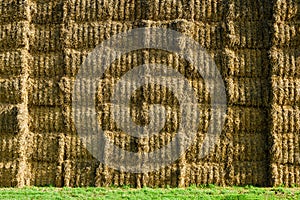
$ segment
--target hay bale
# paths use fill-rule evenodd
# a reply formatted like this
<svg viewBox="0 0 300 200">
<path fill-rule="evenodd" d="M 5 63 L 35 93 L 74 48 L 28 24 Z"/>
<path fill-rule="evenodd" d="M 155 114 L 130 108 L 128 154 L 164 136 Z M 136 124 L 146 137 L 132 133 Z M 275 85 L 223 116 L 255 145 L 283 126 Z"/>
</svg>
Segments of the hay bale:
<svg viewBox="0 0 300 200">
<path fill-rule="evenodd" d="M 230 185 L 250 185 L 265 186 L 269 184 L 268 181 L 268 177 L 267 173 L 265 173 L 267 169 L 267 165 L 268 165 L 266 161 L 262 161 L 252 162 L 254 161 L 249 162 L 245 161 L 245 162 L 238 161 L 231 164 L 233 165 L 229 167 L 230 172 L 227 178 L 227 184 Z"/>
<path fill-rule="evenodd" d="M 26 30 L 28 23 L 29 22 L 23 21 L 19 22 L 16 22 L 0 24 L 0 47 L 2 50 L 16 50 L 16 49 L 24 47 L 26 44 Z"/>
<path fill-rule="evenodd" d="M 35 132 L 48 132 L 57 133 L 66 131 L 66 127 L 64 124 L 64 119 L 63 114 L 62 107 L 55 107 L 49 106 L 51 107 L 43 106 L 32 106 L 28 108 L 29 110 L 29 114 L 31 118 L 31 121 L 29 125 L 30 131 Z"/>
<path fill-rule="evenodd" d="M 258 78 L 253 78 L 235 77 L 231 77 L 229 78 L 225 78 L 225 81 L 226 87 L 228 91 L 227 95 L 228 97 L 228 103 L 231 105 L 257 106 L 265 106 L 267 105 L 269 101 L 268 96 L 269 98 L 269 89 L 267 80 L 262 79 Z"/>
<path fill-rule="evenodd" d="M 31 170 L 30 184 L 32 185 L 39 186 L 46 186 L 53 185 L 57 186 L 61 185 L 57 179 L 57 178 L 61 179 L 62 174 L 57 174 L 59 169 L 56 162 L 49 162 L 35 161 L 31 161 L 29 162 L 28 163 L 28 168 L 32 169 Z"/>
<path fill-rule="evenodd" d="M 283 106 L 277 106 L 273 105 L 272 112 L 272 130 L 273 130 L 279 134 L 284 133 L 298 133 L 299 131 L 299 119 L 300 111 L 299 107 Z"/>
<path fill-rule="evenodd" d="M 0 106 L 0 133 L 5 135 L 6 134 L 10 134 L 15 133 L 19 130 L 18 123 L 17 114 L 18 116 L 18 108 L 15 106 L 9 106 L 5 105 L 7 106 Z"/>
<path fill-rule="evenodd" d="M 22 97 L 21 90 L 22 88 L 21 81 L 19 78 L 3 79 L 0 78 L 0 92 L 1 90 L 0 97 L 0 102 L 3 103 L 13 104 L 17 104 L 22 102 Z"/>
<path fill-rule="evenodd" d="M 32 1 L 30 2 L 31 6 L 30 13 L 31 18 L 31 22 L 35 24 L 61 24 L 63 21 L 63 5 L 64 5 L 63 1 L 59 0 L 56 0 L 52 1 Z"/>
<path fill-rule="evenodd" d="M 24 53 L 25 55 L 24 51 L 17 50 L 17 51 L 4 52 L 0 53 L 0 77 L 3 77 L 8 76 L 12 78 L 13 77 L 15 77 L 21 74 L 22 72 L 22 64 Z"/>
<path fill-rule="evenodd" d="M 30 28 L 30 29 L 34 31 L 35 32 L 30 35 L 30 51 L 33 52 L 44 52 L 42 53 L 51 52 L 62 52 L 62 45 L 63 43 L 61 35 L 61 26 L 59 25 L 44 25 L 32 24 Z"/>
<path fill-rule="evenodd" d="M 234 21 L 229 21 L 226 25 L 226 35 L 225 44 L 230 47 L 232 48 L 236 47 L 241 48 L 264 48 L 268 47 L 270 43 L 269 32 L 269 28 L 267 23 L 263 21 L 255 22 L 257 21 L 251 22 L 253 21 L 242 21 L 238 22 Z"/>
<path fill-rule="evenodd" d="M 300 79 L 291 77 L 292 78 L 285 78 L 274 76 L 272 78 L 273 98 L 273 103 L 275 103 L 279 105 L 288 105 L 292 106 L 296 105 L 300 105 Z"/>
<path fill-rule="evenodd" d="M 18 0 L 20 1 L 12 0 L 1 0 L 0 3 L 0 14 L 1 18 L 0 19 L 0 23 L 9 23 L 13 21 L 18 21 L 27 20 L 28 18 L 28 16 L 26 10 L 26 6 L 24 6 L 24 2 L 27 0 Z"/>
<path fill-rule="evenodd" d="M 30 84 L 28 89 L 29 93 L 29 102 L 31 105 L 58 106 L 63 104 L 64 100 L 63 92 L 60 89 L 59 84 L 60 78 L 48 79 L 48 76 L 46 79 L 41 78 L 30 80 L 29 81 Z"/>
<path fill-rule="evenodd" d="M 300 67 L 299 69 L 300 63 L 300 49 L 298 48 L 292 48 L 288 47 L 284 48 L 277 48 L 275 47 L 271 49 L 270 58 L 272 66 L 272 73 L 274 76 L 283 77 L 296 77 L 294 78 L 300 77 Z"/>
<path fill-rule="evenodd" d="M 279 22 L 274 24 L 274 37 L 272 38 L 272 42 L 274 45 L 274 47 L 282 48 L 287 47 L 291 48 L 291 47 L 295 48 L 299 47 L 300 43 L 299 35 L 300 29 L 300 24 L 296 23 L 290 23 L 292 22 L 283 23 Z"/>
<path fill-rule="evenodd" d="M 33 78 L 37 78 L 37 80 L 41 80 L 43 78 L 49 78 L 47 79 L 61 77 L 65 74 L 64 65 L 64 58 L 62 54 L 58 52 L 59 53 L 54 53 L 50 52 L 52 53 L 41 53 L 31 54 L 32 58 L 32 64 L 31 69 L 29 72 L 30 77 Z"/>
<path fill-rule="evenodd" d="M 5 162 L 0 162 L 0 177 L 1 177 L 0 181 L 0 185 L 3 187 L 13 187 L 17 186 L 18 182 L 17 183 L 16 175 L 18 172 L 19 166 L 17 161 L 3 161 Z"/>
<path fill-rule="evenodd" d="M 257 77 L 263 78 L 267 77 L 269 73 L 269 69 L 265 66 L 268 65 L 268 60 L 264 58 L 268 57 L 267 56 L 267 50 L 261 49 L 263 50 L 257 49 L 240 49 L 234 50 L 227 48 L 225 48 L 224 57 L 224 61 L 223 65 L 227 68 L 224 69 L 226 75 L 229 76 L 240 77 L 259 78 Z"/>
</svg>

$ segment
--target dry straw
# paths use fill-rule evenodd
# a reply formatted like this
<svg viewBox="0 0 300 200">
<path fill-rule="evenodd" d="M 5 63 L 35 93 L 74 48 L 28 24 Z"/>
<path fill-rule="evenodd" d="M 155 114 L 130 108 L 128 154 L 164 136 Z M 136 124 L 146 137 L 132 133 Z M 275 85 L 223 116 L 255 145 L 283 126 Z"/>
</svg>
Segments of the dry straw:
<svg viewBox="0 0 300 200">
<path fill-rule="evenodd" d="M 61 186 L 91 186 L 130 185 L 138 187 L 147 186 L 186 186 L 194 184 L 241 185 L 257 185 L 264 186 L 286 184 L 300 184 L 299 137 L 300 101 L 299 78 L 300 70 L 299 37 L 300 3 L 295 0 L 260 1 L 242 0 L 157 0 L 151 1 L 130 0 L 126 1 L 110 0 L 97 1 L 89 0 L 48 1 L 18 0 L 0 0 L 0 177 L 0 186 L 50 185 Z M 170 52 L 146 49 L 132 52 L 123 56 L 112 64 L 99 83 L 97 97 L 98 124 L 105 130 L 105 135 L 113 143 L 123 149 L 135 152 L 148 152 L 162 147 L 171 141 L 180 125 L 178 120 L 180 115 L 178 101 L 172 92 L 158 85 L 148 85 L 138 90 L 132 96 L 132 118 L 137 124 L 145 125 L 149 120 L 149 105 L 154 103 L 163 104 L 167 109 L 167 122 L 160 135 L 139 139 L 130 136 L 118 128 L 112 118 L 110 99 L 113 87 L 127 71 L 142 64 L 153 63 L 168 65 L 182 73 L 197 94 L 201 118 L 196 139 L 186 153 L 177 161 L 171 165 L 156 171 L 143 174 L 126 173 L 111 169 L 97 161 L 84 147 L 76 132 L 71 109 L 72 91 L 76 75 L 85 57 L 99 44 L 113 35 L 139 27 L 159 27 L 170 28 L 185 34 L 192 38 L 205 48 L 215 61 L 225 81 L 228 106 L 227 117 L 220 141 L 209 156 L 200 159 L 199 153 L 210 121 L 210 96 L 201 77 L 186 60 Z M 211 67 L 206 67 L 207 74 L 213 79 L 216 73 Z M 116 160 L 125 158 L 120 155 Z"/>
</svg>

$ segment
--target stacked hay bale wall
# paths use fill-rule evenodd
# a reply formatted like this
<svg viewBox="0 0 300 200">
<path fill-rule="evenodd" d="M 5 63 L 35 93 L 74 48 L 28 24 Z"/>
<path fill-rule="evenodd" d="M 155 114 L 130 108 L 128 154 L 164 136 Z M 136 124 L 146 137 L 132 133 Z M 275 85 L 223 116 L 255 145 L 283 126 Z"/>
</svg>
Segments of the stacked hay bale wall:
<svg viewBox="0 0 300 200">
<path fill-rule="evenodd" d="M 0 171 L 0 186 L 21 186 L 29 184 L 28 179 L 29 172 L 27 163 L 29 151 L 27 148 L 28 142 L 30 142 L 30 136 L 28 128 L 28 101 L 27 84 L 29 69 L 29 37 L 30 23 L 29 25 L 30 18 L 28 5 L 24 4 L 24 1 L 1 1 L 0 8 L 1 12 L 0 23 L 0 89 L 0 117 L 1 123 L 0 130 L 1 134 L 0 139 L 1 152 Z"/>
<path fill-rule="evenodd" d="M 300 152 L 299 139 L 300 112 L 299 108 L 300 102 L 300 84 L 299 80 L 300 66 L 300 1 L 295 1 L 285 0 L 283 1 L 274 1 L 274 18 L 272 42 L 272 47 L 270 53 L 270 58 L 272 65 L 271 84 L 272 82 L 272 99 L 271 103 L 272 107 L 271 114 L 272 122 L 272 126 L 270 131 L 273 144 L 271 154 L 271 163 L 272 185 L 279 185 L 283 184 L 288 186 L 300 184 Z"/>
<path fill-rule="evenodd" d="M 299 41 L 299 4 L 293 1 L 233 0 L 154 0 L 129 0 L 125 1 L 111 0 L 94 1 L 90 0 L 52 0 L 0 0 L 0 29 L 0 89 L 0 125 L 1 139 L 0 186 L 27 185 L 86 186 L 131 185 L 136 187 L 149 186 L 186 186 L 194 184 L 239 185 L 257 185 L 261 186 L 299 183 L 298 131 L 299 99 L 298 83 L 299 61 L 298 45 Z M 182 73 L 197 92 L 201 118 L 196 140 L 185 154 L 173 164 L 158 171 L 142 174 L 126 173 L 114 170 L 100 163 L 84 148 L 76 131 L 72 114 L 72 91 L 75 78 L 84 58 L 99 44 L 113 35 L 139 27 L 164 27 L 178 31 L 192 38 L 205 48 L 215 61 L 221 73 L 226 85 L 228 107 L 227 116 L 220 142 L 209 156 L 200 159 L 199 154 L 202 142 L 208 128 L 209 114 L 209 93 L 205 89 L 203 80 L 189 63 L 174 53 L 146 49 L 132 52 L 123 56 L 112 64 L 100 82 L 97 97 L 98 122 L 105 131 L 105 135 L 116 145 L 124 149 L 135 152 L 147 152 L 161 147 L 170 141 L 178 129 L 177 119 L 180 114 L 178 102 L 173 93 L 166 88 L 155 85 L 147 85 L 133 94 L 131 105 L 133 121 L 141 125 L 147 124 L 149 115 L 147 107 L 151 104 L 163 104 L 170 114 L 165 126 L 159 135 L 139 140 L 128 135 L 117 127 L 111 116 L 110 109 L 111 89 L 127 71 L 142 64 L 153 63 L 168 65 Z"/>
</svg>

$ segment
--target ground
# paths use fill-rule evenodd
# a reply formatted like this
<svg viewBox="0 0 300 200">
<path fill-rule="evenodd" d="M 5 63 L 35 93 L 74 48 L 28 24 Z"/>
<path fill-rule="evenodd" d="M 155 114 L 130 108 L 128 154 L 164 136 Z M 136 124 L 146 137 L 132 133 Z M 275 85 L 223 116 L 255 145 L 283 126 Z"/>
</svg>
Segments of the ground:
<svg viewBox="0 0 300 200">
<path fill-rule="evenodd" d="M 134 189 L 127 186 L 121 187 L 97 188 L 87 187 L 89 188 L 66 188 L 44 187 L 31 187 L 19 189 L 15 188 L 4 188 L 0 189 L 0 199 L 300 199 L 300 188 L 286 188 L 282 187 L 272 188 L 259 188 L 250 186 L 242 187 L 218 187 L 211 185 L 207 186 L 200 186 L 198 187 L 194 186 L 183 189 L 181 188 L 155 188 L 157 189 L 149 188 Z"/>
</svg>

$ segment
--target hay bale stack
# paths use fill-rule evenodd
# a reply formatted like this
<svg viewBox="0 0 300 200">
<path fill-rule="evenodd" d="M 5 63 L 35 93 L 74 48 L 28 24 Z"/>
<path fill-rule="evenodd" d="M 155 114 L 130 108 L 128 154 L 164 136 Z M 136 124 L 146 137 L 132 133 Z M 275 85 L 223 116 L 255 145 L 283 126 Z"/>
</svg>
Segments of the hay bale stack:
<svg viewBox="0 0 300 200">
<path fill-rule="evenodd" d="M 271 152 L 271 162 L 272 184 L 275 185 L 279 185 L 283 184 L 289 186 L 300 184 L 300 177 L 299 136 L 300 131 L 299 128 L 299 120 L 300 112 L 299 108 L 300 102 L 300 87 L 299 83 L 300 57 L 300 27 L 299 23 L 300 17 L 300 2 L 286 0 L 284 1 L 275 1 L 274 6 L 274 19 L 275 21 L 273 26 L 274 34 L 272 40 L 272 47 L 270 53 L 270 59 L 272 63 L 272 74 L 271 78 L 272 86 L 272 113 L 271 111 L 272 124 L 271 133 L 273 144 Z"/>
<path fill-rule="evenodd" d="M 291 0 L 270 2 L 261 0 L 181 0 L 129 0 L 125 1 L 113 0 L 94 1 L 90 0 L 49 1 L 41 0 L 0 0 L 0 155 L 0 186 L 46 185 L 65 186 L 91 186 L 130 185 L 138 187 L 147 186 L 187 186 L 193 184 L 242 185 L 258 185 L 299 184 L 300 179 L 299 148 L 299 104 L 300 100 L 299 83 L 299 3 Z M 220 141 L 212 153 L 202 159 L 199 155 L 201 146 L 208 128 L 210 116 L 209 107 L 210 96 L 201 77 L 188 62 L 172 52 L 145 49 L 128 53 L 113 63 L 99 83 L 97 94 L 97 102 L 98 122 L 103 129 L 107 138 L 122 149 L 135 152 L 149 152 L 168 144 L 174 136 L 179 126 L 178 120 L 180 116 L 178 100 L 168 88 L 150 84 L 136 91 L 131 97 L 132 120 L 141 126 L 149 123 L 149 104 L 161 104 L 166 107 L 168 115 L 165 125 L 158 136 L 152 136 L 145 139 L 138 139 L 130 136 L 120 129 L 112 119 L 110 99 L 113 87 L 127 71 L 135 67 L 147 63 L 168 65 L 182 73 L 193 88 L 198 98 L 201 121 L 199 125 L 196 140 L 182 157 L 171 165 L 157 171 L 142 174 L 126 173 L 112 169 L 100 163 L 84 147 L 76 131 L 72 112 L 72 92 L 75 79 L 79 69 L 86 56 L 100 43 L 115 34 L 140 27 L 161 27 L 173 29 L 192 38 L 205 48 L 214 60 L 225 82 L 228 106 L 227 117 Z M 207 67 L 209 74 L 214 78 L 214 71 Z M 120 115 L 125 114 L 120 109 Z M 114 159 L 124 159 L 120 156 Z M 267 181 L 272 176 L 272 182 Z M 135 83 L 128 83 L 130 87 Z M 272 150 L 268 150 L 270 143 Z"/>
<path fill-rule="evenodd" d="M 28 21 L 29 17 L 28 10 L 28 6 L 24 4 L 24 1 L 0 1 L 0 10 L 1 14 L 0 21 L 0 91 L 0 117 L 1 121 L 0 130 L 1 134 L 0 145 L 1 147 L 0 186 L 18 186 L 29 185 L 29 173 L 27 162 L 29 149 L 27 147 L 30 143 L 30 136 L 28 128 L 27 90 L 26 90 L 29 64 L 28 61 L 29 25 Z"/>
</svg>

